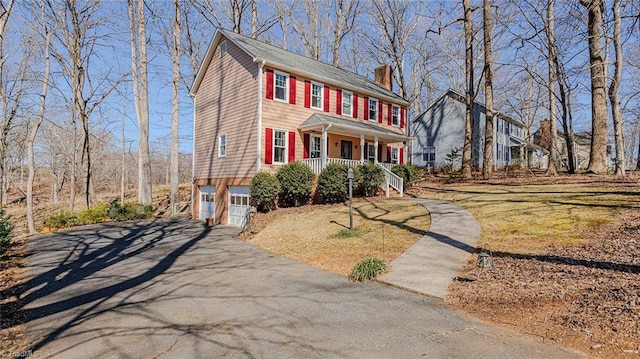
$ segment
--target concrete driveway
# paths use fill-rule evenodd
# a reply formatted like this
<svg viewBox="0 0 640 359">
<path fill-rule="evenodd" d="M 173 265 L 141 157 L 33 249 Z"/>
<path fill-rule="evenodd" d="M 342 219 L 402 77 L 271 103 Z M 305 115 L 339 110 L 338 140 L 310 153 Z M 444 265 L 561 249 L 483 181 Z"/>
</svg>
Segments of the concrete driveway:
<svg viewBox="0 0 640 359">
<path fill-rule="evenodd" d="M 207 228 L 198 222 L 185 220 L 161 220 L 149 222 L 110 224 L 37 237 L 30 240 L 28 276 L 23 294 L 29 336 L 34 342 L 33 353 L 41 357 L 78 358 L 365 358 L 568 358 L 582 355 L 479 323 L 446 308 L 439 300 L 404 291 L 378 283 L 358 284 L 349 282 L 345 278 L 267 253 L 237 239 L 234 229 L 222 226 Z"/>
</svg>

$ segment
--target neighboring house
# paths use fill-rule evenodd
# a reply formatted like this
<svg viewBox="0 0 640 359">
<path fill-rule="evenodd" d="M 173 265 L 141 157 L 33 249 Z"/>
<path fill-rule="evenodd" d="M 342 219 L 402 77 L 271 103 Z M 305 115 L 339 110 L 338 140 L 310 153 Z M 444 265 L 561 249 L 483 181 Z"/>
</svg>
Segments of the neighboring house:
<svg viewBox="0 0 640 359">
<path fill-rule="evenodd" d="M 398 178 L 388 170 L 392 163 L 404 163 L 407 138 L 405 125 L 408 102 L 392 91 L 391 69 L 387 65 L 376 69 L 376 82 L 363 77 L 226 30 L 218 29 L 195 79 L 190 93 L 194 100 L 193 177 L 193 216 L 200 219 L 211 218 L 217 223 L 244 226 L 250 203 L 249 185 L 254 175 L 261 171 L 275 172 L 284 164 L 300 160 L 317 173 L 328 163 L 337 162 L 353 165 L 370 160 L 385 168 L 387 183 L 401 192 L 403 187 L 397 183 Z"/>
<path fill-rule="evenodd" d="M 461 156 L 464 143 L 466 106 L 464 96 L 452 90 L 448 90 L 421 114 L 410 122 L 410 133 L 413 138 L 412 145 L 412 164 L 418 167 L 441 168 L 448 165 L 458 168 L 462 165 L 459 157 L 451 164 L 451 154 L 458 149 Z M 497 112 L 494 123 L 494 132 L 493 165 L 498 168 L 510 165 L 519 165 L 529 167 L 537 167 L 545 163 L 546 153 L 541 147 L 530 143 L 526 137 L 526 129 L 522 123 L 502 113 Z M 475 101 L 473 110 L 472 163 L 473 168 L 481 168 L 485 134 L 485 106 Z"/>
<path fill-rule="evenodd" d="M 585 170 L 588 166 L 590 160 L 591 138 L 591 133 L 587 131 L 573 133 L 573 137 L 574 159 L 577 170 Z M 556 148 L 558 155 L 558 165 L 565 170 L 568 169 L 568 155 L 566 137 L 562 131 L 557 131 L 556 144 Z M 548 120 L 542 120 L 538 129 L 534 134 L 534 143 L 547 149 L 550 147 L 550 124 Z M 607 166 L 610 167 L 614 163 L 611 159 L 611 146 L 607 144 Z"/>
</svg>

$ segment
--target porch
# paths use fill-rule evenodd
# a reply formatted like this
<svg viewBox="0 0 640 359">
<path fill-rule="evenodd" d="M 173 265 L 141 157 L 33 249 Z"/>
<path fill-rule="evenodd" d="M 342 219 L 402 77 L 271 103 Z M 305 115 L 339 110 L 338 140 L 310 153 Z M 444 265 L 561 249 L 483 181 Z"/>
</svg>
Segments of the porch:
<svg viewBox="0 0 640 359">
<path fill-rule="evenodd" d="M 299 126 L 304 138 L 304 158 L 302 162 L 311 168 L 315 174 L 319 174 L 328 164 L 337 163 L 352 167 L 368 162 L 375 164 L 382 169 L 385 176 L 385 182 L 383 188 L 388 198 L 390 187 L 399 192 L 400 196 L 403 196 L 403 179 L 390 171 L 393 166 L 404 162 L 407 143 L 411 138 L 397 132 L 366 122 L 351 120 L 320 114 L 314 114 Z"/>
</svg>

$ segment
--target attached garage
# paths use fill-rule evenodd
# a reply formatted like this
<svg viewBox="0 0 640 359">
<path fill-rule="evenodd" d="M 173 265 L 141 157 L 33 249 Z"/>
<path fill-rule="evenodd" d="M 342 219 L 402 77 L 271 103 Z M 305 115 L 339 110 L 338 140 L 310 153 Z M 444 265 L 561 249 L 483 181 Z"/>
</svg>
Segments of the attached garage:
<svg viewBox="0 0 640 359">
<path fill-rule="evenodd" d="M 246 218 L 250 209 L 249 190 L 249 186 L 229 186 L 228 189 L 229 192 L 228 197 L 228 224 L 233 226 L 244 227 L 246 224 Z"/>
<path fill-rule="evenodd" d="M 216 187 L 209 185 L 204 185 L 202 186 L 198 186 L 199 200 L 199 219 L 204 221 L 208 218 L 215 218 L 215 201 Z"/>
</svg>

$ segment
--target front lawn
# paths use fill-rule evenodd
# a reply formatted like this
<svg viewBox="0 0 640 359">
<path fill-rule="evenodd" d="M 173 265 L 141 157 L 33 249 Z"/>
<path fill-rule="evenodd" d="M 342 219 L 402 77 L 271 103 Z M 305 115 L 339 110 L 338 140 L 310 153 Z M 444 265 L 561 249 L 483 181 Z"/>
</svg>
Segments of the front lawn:
<svg viewBox="0 0 640 359">
<path fill-rule="evenodd" d="M 349 231 L 349 208 L 347 204 L 305 206 L 298 208 L 280 209 L 267 214 L 259 214 L 253 219 L 252 227 L 248 232 L 262 227 L 257 233 L 248 239 L 253 244 L 274 253 L 330 271 L 347 276 L 355 264 L 364 258 L 374 256 L 389 262 L 396 258 L 410 247 L 428 231 L 430 223 L 430 217 L 424 206 L 408 200 L 355 199 L 353 208 L 354 230 Z"/>
</svg>

